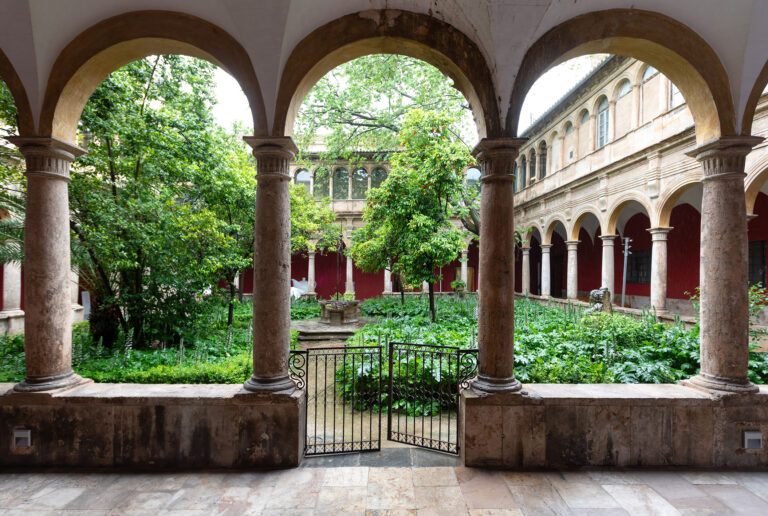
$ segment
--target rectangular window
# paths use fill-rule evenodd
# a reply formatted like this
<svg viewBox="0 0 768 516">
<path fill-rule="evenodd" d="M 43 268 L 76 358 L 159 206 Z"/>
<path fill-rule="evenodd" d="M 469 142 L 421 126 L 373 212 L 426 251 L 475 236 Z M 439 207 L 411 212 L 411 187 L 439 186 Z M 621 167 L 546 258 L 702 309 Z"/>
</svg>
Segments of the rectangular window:
<svg viewBox="0 0 768 516">
<path fill-rule="evenodd" d="M 650 284 L 651 274 L 651 265 L 652 251 L 648 249 L 646 250 L 632 250 L 627 262 L 627 283 L 644 284 Z"/>
<path fill-rule="evenodd" d="M 748 253 L 748 271 L 749 285 L 751 286 L 759 284 L 766 287 L 766 240 L 754 241 L 749 242 Z"/>
</svg>

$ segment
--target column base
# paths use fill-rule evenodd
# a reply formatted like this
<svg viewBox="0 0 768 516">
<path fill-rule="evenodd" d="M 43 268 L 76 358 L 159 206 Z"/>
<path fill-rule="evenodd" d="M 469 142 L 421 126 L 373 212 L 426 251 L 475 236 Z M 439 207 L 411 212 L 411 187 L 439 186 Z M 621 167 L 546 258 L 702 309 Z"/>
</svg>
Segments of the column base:
<svg viewBox="0 0 768 516">
<path fill-rule="evenodd" d="M 471 384 L 472 391 L 478 394 L 483 395 L 505 393 L 505 394 L 514 393 L 522 393 L 522 384 L 514 376 L 505 378 L 490 377 L 482 375 L 479 375 Z"/>
<path fill-rule="evenodd" d="M 308 299 L 316 299 L 317 297 L 317 293 L 315 292 L 307 292 L 301 296 L 301 298 Z"/>
<path fill-rule="evenodd" d="M 685 380 L 681 380 L 678 384 L 688 387 L 708 392 L 714 394 L 726 395 L 729 394 L 750 394 L 759 392 L 759 387 L 748 380 L 739 378 L 722 377 L 703 373 Z"/>
<path fill-rule="evenodd" d="M 253 374 L 244 384 L 245 389 L 252 392 L 264 392 L 293 391 L 296 389 L 296 384 L 290 378 L 288 375 L 276 377 L 259 377 Z"/>
<path fill-rule="evenodd" d="M 93 380 L 81 377 L 71 370 L 63 374 L 37 377 L 27 377 L 21 382 L 14 386 L 14 391 L 19 392 L 44 392 L 48 391 L 68 389 L 93 382 Z"/>
</svg>

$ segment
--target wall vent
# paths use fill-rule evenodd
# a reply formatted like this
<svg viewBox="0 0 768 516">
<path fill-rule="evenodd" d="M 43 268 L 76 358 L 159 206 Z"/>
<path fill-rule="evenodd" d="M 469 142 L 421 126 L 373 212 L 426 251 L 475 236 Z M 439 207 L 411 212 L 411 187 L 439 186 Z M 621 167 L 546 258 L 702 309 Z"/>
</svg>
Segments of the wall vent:
<svg viewBox="0 0 768 516">
<path fill-rule="evenodd" d="M 743 448 L 748 449 L 762 449 L 762 432 L 757 430 L 743 430 Z"/>
<path fill-rule="evenodd" d="M 27 429 L 15 429 L 13 432 L 13 447 L 18 448 L 26 448 L 31 447 L 31 430 Z"/>
</svg>

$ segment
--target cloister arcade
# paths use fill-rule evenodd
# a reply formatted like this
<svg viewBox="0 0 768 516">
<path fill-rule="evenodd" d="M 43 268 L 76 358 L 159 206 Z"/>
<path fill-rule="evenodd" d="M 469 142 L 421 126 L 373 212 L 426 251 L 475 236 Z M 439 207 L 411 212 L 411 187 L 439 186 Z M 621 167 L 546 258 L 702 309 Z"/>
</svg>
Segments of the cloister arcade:
<svg viewBox="0 0 768 516">
<path fill-rule="evenodd" d="M 303 396 L 288 374 L 290 249 L 288 183 L 292 178 L 289 165 L 298 150 L 290 137 L 297 107 L 316 80 L 341 62 L 374 52 L 399 53 L 422 59 L 444 71 L 471 103 L 481 139 L 474 152 L 482 168 L 482 219 L 479 260 L 478 373 L 461 401 L 461 449 L 466 465 L 515 467 L 572 466 L 759 466 L 768 460 L 768 450 L 744 450 L 741 432 L 748 429 L 768 430 L 768 392 L 747 379 L 747 209 L 743 177 L 762 177 L 763 171 L 752 172 L 751 150 L 762 142 L 751 124 L 768 77 L 768 45 L 759 34 L 768 16 L 762 4 L 738 3 L 725 12 L 692 0 L 672 3 L 648 0 L 633 5 L 617 0 L 601 3 L 612 10 L 592 11 L 589 2 L 532 5 L 521 16 L 515 3 L 489 3 L 487 12 L 468 1 L 433 8 L 432 2 L 331 2 L 321 11 L 309 0 L 273 3 L 161 0 L 154 11 L 133 11 L 131 1 L 100 3 L 72 0 L 68 2 L 1 2 L 0 75 L 13 93 L 19 112 L 19 136 L 12 139 L 26 158 L 28 179 L 24 291 L 27 377 L 23 383 L 5 386 L 0 397 L 0 440 L 16 428 L 32 428 L 35 446 L 21 450 L 2 444 L 0 462 L 13 465 L 188 466 L 222 467 L 295 466 L 301 463 Z M 77 122 L 89 95 L 109 73 L 127 62 L 161 52 L 205 57 L 236 77 L 250 102 L 255 134 L 246 138 L 257 160 L 258 189 L 255 226 L 253 376 L 242 386 L 147 386 L 94 384 L 74 374 L 71 367 L 71 303 L 67 182 L 69 164 L 84 151 L 76 145 Z M 650 237 L 655 252 L 685 192 L 661 202 L 662 182 L 667 180 L 665 157 L 640 160 L 649 170 L 641 183 L 613 183 L 606 177 L 592 177 L 605 192 L 588 199 L 564 187 L 561 219 L 545 193 L 568 176 L 588 175 L 585 163 L 609 165 L 637 158 L 619 150 L 614 112 L 641 93 L 619 95 L 620 83 L 557 128 L 558 143 L 530 141 L 516 133 L 522 104 L 535 79 L 556 63 L 597 51 L 632 57 L 649 64 L 677 85 L 692 119 L 690 154 L 677 165 L 700 183 L 701 199 L 701 373 L 679 385 L 521 385 L 514 375 L 514 228 L 530 226 L 543 256 L 565 251 L 569 264 L 580 261 L 580 245 L 610 249 L 610 236 L 647 224 L 659 230 Z M 757 183 L 749 183 L 754 209 L 762 207 Z M 514 166 L 529 182 L 515 185 Z M 600 228 L 584 211 L 591 203 Z M 553 161 L 572 165 L 554 173 Z M 574 282 L 568 277 L 566 294 L 574 294 Z"/>
</svg>

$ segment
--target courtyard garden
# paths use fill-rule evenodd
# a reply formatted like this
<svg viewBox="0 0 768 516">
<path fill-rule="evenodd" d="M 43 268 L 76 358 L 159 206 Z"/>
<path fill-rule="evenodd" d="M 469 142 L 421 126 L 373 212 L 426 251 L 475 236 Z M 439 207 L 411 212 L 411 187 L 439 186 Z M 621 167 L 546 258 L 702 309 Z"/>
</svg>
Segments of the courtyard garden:
<svg viewBox="0 0 768 516">
<path fill-rule="evenodd" d="M 672 383 L 695 374 L 699 368 L 699 327 L 660 323 L 650 314 L 637 319 L 618 314 L 585 314 L 582 308 L 564 309 L 522 299 L 515 304 L 515 376 L 525 383 Z M 93 341 L 87 323 L 76 324 L 73 330 L 73 368 L 79 374 L 99 382 L 154 383 L 243 383 L 251 374 L 252 307 L 249 302 L 237 302 L 232 325 L 228 331 L 226 305 L 213 306 L 196 320 L 193 331 L 173 345 L 157 344 L 148 349 L 134 349 L 122 333 L 111 349 Z M 393 297 L 368 299 L 362 304 L 362 315 L 375 321 L 361 328 L 348 342 L 348 346 L 386 345 L 390 342 L 400 342 L 445 345 L 468 349 L 477 348 L 476 298 L 468 296 L 464 299 L 438 298 L 436 304 L 437 322 L 432 323 L 430 307 L 426 297 L 409 296 L 404 303 Z M 24 336 L 0 337 L 0 382 L 17 382 L 24 378 Z M 751 352 L 748 375 L 753 382 L 763 384 L 768 380 L 768 354 Z M 320 316 L 318 302 L 301 300 L 292 302 L 292 319 L 306 319 Z M 434 372 L 434 381 L 457 381 L 447 372 Z M 291 346 L 298 347 L 294 331 Z"/>
</svg>

